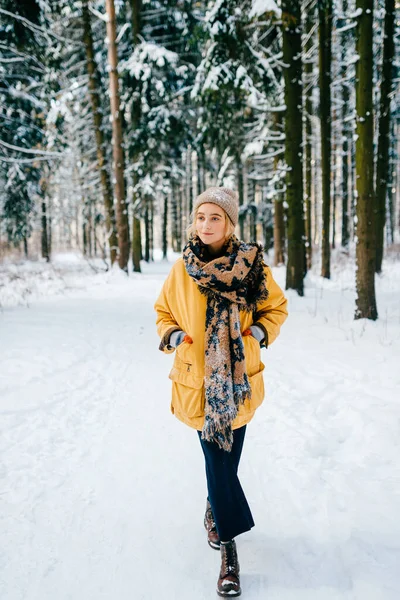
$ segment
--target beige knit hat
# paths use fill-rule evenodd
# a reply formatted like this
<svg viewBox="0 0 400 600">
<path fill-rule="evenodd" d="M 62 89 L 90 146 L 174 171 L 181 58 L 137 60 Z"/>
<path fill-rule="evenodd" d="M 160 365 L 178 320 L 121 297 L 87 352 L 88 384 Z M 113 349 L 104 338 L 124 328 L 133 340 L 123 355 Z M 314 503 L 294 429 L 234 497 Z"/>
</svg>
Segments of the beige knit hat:
<svg viewBox="0 0 400 600">
<path fill-rule="evenodd" d="M 228 215 L 234 226 L 236 226 L 238 221 L 238 194 L 231 189 L 224 187 L 210 187 L 198 196 L 195 201 L 193 207 L 194 215 L 201 204 L 208 203 L 212 203 L 217 205 L 223 209 Z"/>
</svg>

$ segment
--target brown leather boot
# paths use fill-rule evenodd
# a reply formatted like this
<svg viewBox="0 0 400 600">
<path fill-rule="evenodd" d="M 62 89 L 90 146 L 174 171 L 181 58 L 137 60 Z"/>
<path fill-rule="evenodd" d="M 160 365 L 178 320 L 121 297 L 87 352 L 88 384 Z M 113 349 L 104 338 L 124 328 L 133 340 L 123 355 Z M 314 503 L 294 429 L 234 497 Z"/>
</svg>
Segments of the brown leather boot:
<svg viewBox="0 0 400 600">
<path fill-rule="evenodd" d="M 220 542 L 215 523 L 210 503 L 207 499 L 206 510 L 204 520 L 204 526 L 207 531 L 208 539 L 208 543 L 213 549 L 220 550 Z"/>
<path fill-rule="evenodd" d="M 217 585 L 217 592 L 220 597 L 235 597 L 241 595 L 240 581 L 239 574 L 240 571 L 235 540 L 232 540 L 228 542 L 220 542 L 221 556 L 221 568 Z"/>
</svg>

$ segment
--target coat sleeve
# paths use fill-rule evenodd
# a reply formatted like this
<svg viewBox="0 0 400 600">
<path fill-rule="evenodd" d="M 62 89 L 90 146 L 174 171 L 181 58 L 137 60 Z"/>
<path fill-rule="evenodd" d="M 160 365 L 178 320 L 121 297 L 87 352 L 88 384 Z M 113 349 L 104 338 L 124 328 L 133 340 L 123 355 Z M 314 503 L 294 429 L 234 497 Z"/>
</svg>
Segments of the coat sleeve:
<svg viewBox="0 0 400 600">
<path fill-rule="evenodd" d="M 169 305 L 168 299 L 171 281 L 174 269 L 173 268 L 164 283 L 159 296 L 154 306 L 157 316 L 156 323 L 158 335 L 162 338 L 158 349 L 166 353 L 171 353 L 176 349 L 169 345 L 170 334 L 177 330 L 181 330 L 173 315 Z"/>
<path fill-rule="evenodd" d="M 265 338 L 261 344 L 262 347 L 267 347 L 276 339 L 279 334 L 281 326 L 288 316 L 287 305 L 287 300 L 282 290 L 274 280 L 271 269 L 266 266 L 265 269 L 267 281 L 267 288 L 269 293 L 268 298 L 257 306 L 257 310 L 254 317 L 254 325 L 258 326 L 263 330 Z"/>
</svg>

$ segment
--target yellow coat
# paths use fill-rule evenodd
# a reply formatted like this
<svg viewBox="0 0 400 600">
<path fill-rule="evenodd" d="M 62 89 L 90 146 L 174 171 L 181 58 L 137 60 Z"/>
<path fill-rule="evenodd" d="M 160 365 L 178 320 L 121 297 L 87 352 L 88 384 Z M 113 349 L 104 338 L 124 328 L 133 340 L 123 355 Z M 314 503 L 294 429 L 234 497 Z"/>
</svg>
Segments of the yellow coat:
<svg viewBox="0 0 400 600">
<path fill-rule="evenodd" d="M 170 354 L 175 349 L 168 345 L 170 334 L 180 328 L 192 338 L 193 343 L 183 342 L 177 347 L 173 367 L 169 375 L 172 382 L 172 394 L 171 411 L 179 419 L 188 425 L 198 430 L 203 429 L 204 417 L 205 325 L 207 299 L 199 290 L 197 285 L 187 273 L 182 257 L 172 267 L 154 307 L 157 313 L 157 330 L 161 339 L 160 350 Z M 274 280 L 269 266 L 264 266 L 269 297 L 257 306 L 257 314 L 240 311 L 240 319 L 242 332 L 254 324 L 260 326 L 267 335 L 266 343 L 268 347 L 278 336 L 280 327 L 287 317 L 287 301 L 281 289 Z M 263 375 L 264 365 L 261 361 L 260 344 L 256 339 L 249 335 L 243 337 L 247 373 L 252 388 L 252 397 L 239 407 L 238 414 L 232 425 L 233 430 L 242 426 L 251 420 L 257 407 L 261 404 L 264 398 L 264 382 Z"/>
</svg>

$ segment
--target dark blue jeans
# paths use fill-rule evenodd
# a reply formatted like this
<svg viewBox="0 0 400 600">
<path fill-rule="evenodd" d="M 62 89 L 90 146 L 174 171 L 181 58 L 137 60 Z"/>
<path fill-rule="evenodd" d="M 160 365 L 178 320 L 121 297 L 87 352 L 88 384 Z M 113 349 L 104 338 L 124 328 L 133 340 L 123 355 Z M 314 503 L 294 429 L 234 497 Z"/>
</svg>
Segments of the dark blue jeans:
<svg viewBox="0 0 400 600">
<path fill-rule="evenodd" d="M 200 442 L 204 453 L 208 491 L 208 496 L 212 509 L 220 541 L 228 541 L 240 534 L 250 530 L 254 525 L 253 518 L 237 474 L 246 430 L 246 425 L 233 431 L 234 440 L 231 452 L 227 452 L 219 448 L 216 443 L 208 442 L 201 439 L 201 432 L 198 431 Z"/>
</svg>

